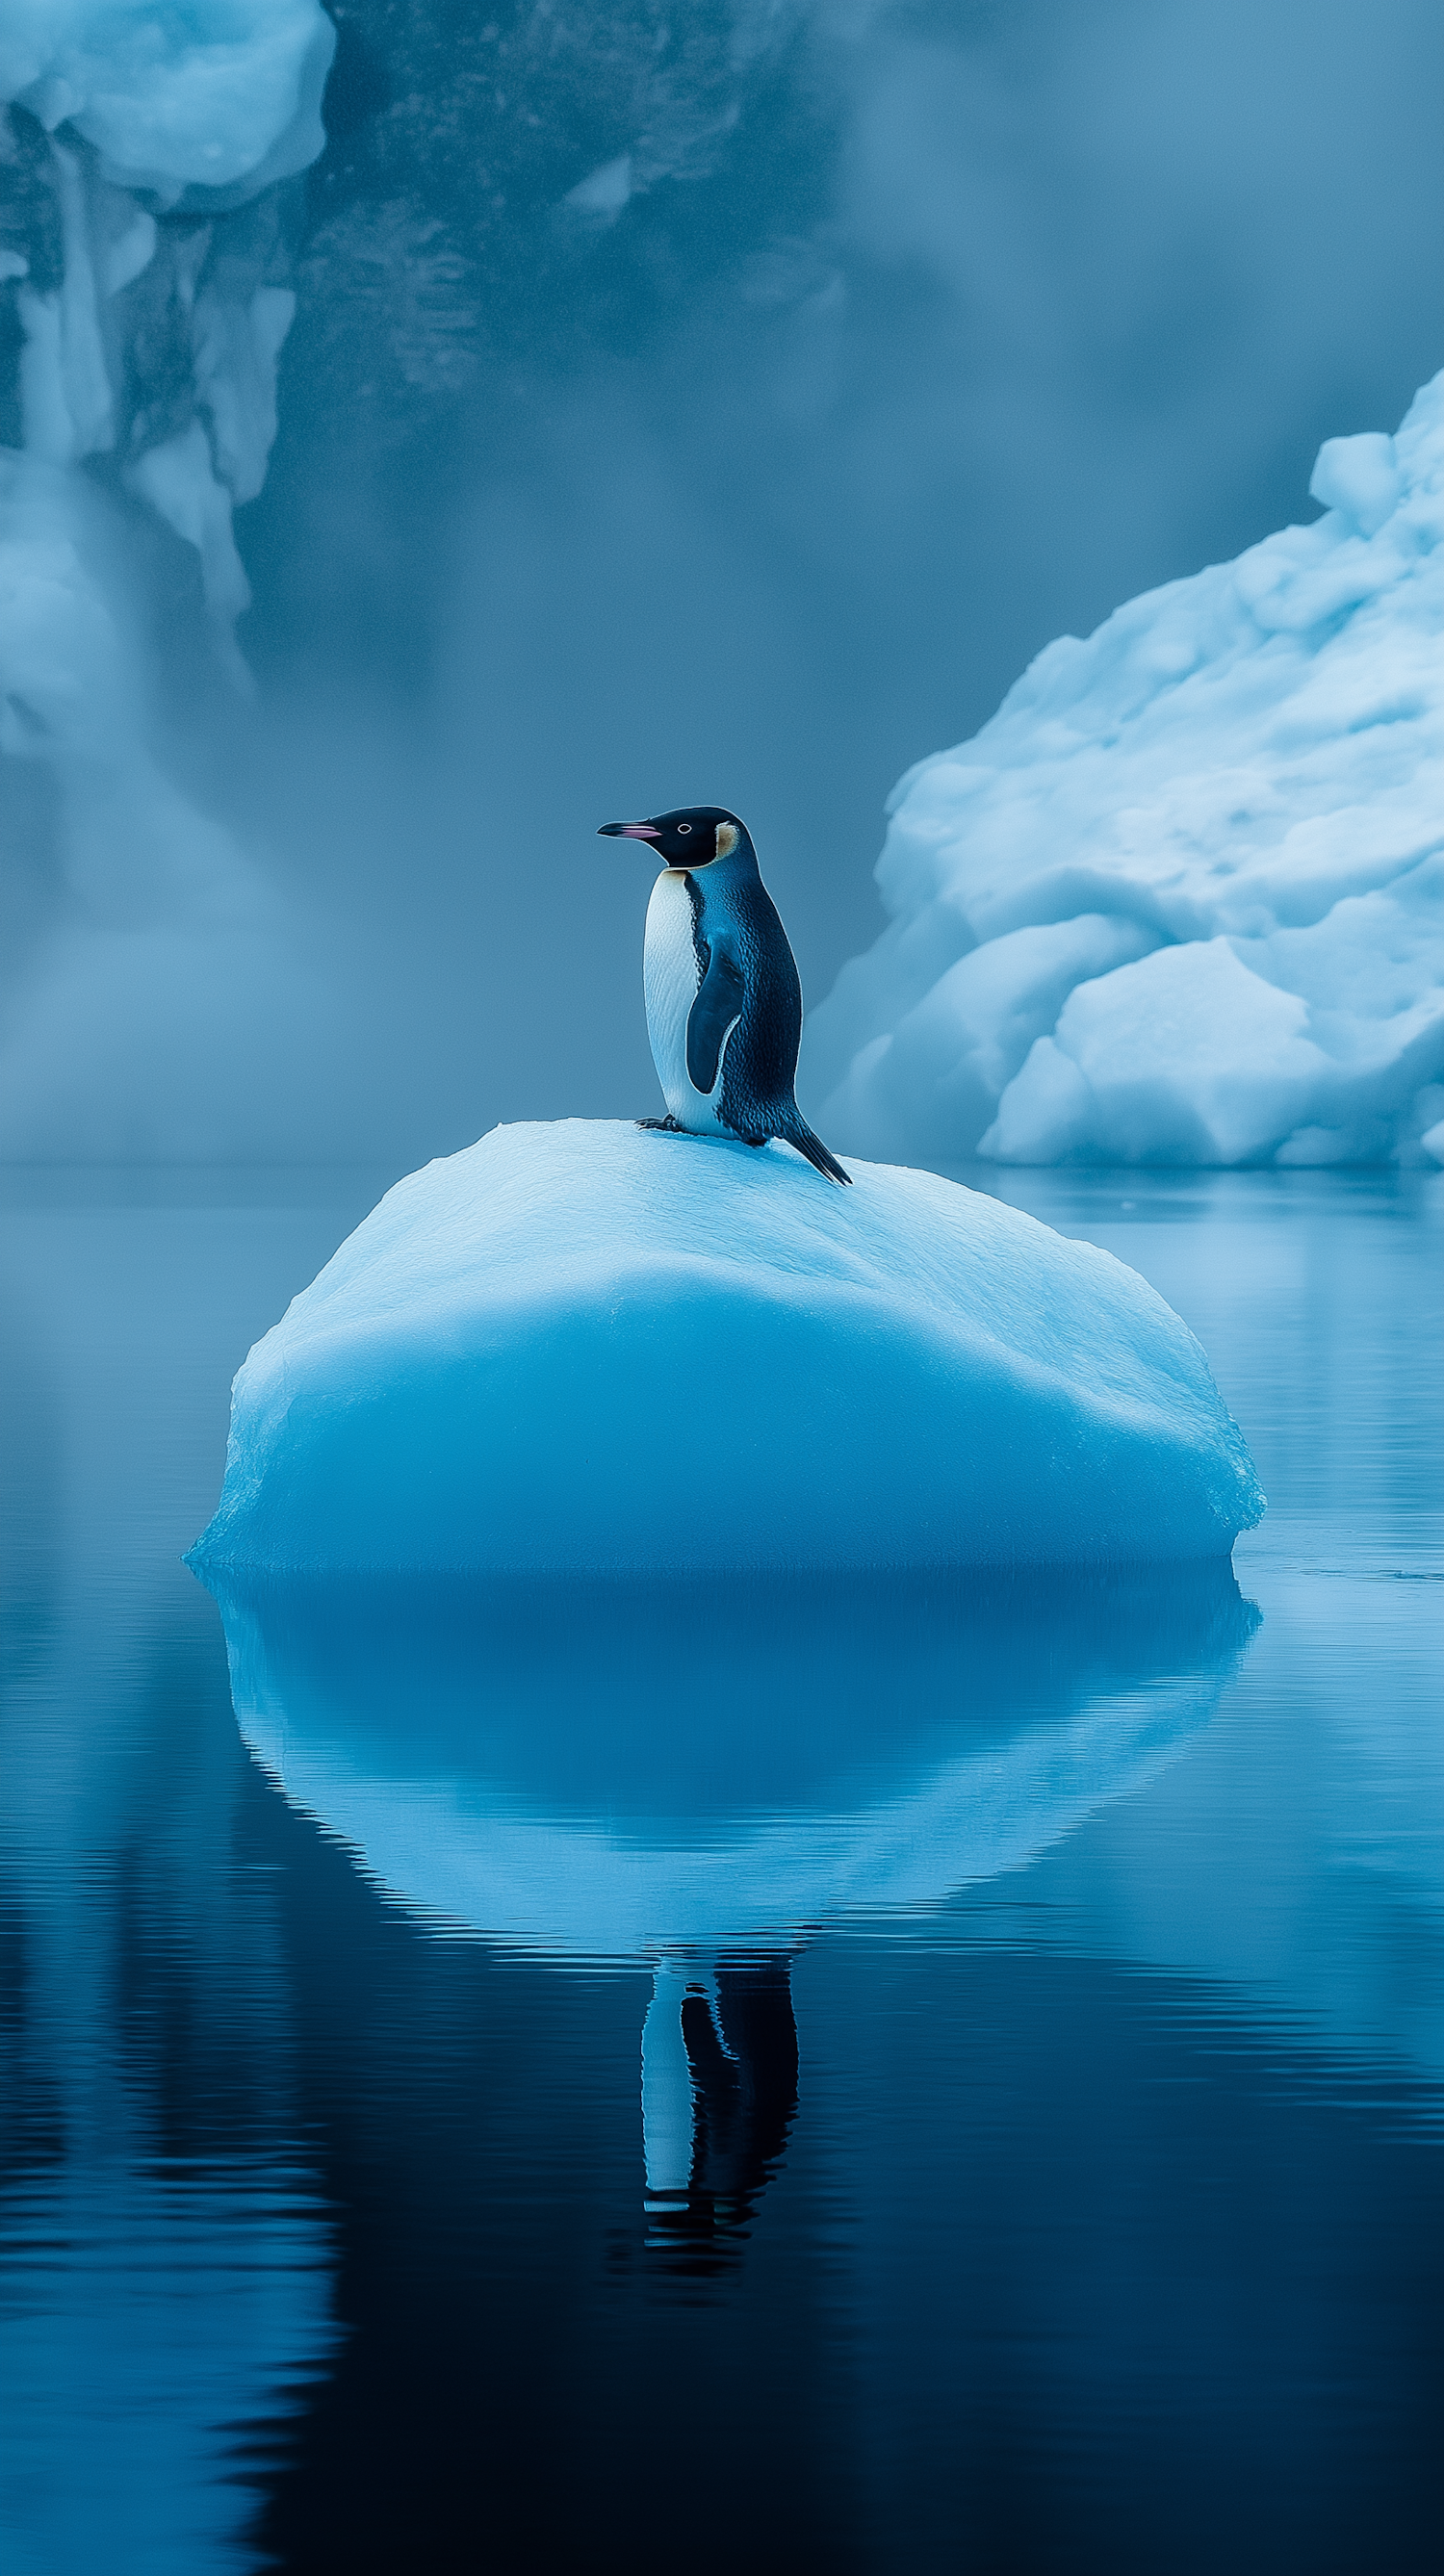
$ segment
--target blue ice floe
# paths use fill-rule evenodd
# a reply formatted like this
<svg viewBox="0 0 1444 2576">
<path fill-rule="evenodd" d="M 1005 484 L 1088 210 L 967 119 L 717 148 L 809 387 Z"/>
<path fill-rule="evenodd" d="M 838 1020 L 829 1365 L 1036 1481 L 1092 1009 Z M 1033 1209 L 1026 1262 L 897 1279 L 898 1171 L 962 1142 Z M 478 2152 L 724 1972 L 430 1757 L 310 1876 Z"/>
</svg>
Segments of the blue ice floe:
<svg viewBox="0 0 1444 2576">
<path fill-rule="evenodd" d="M 1065 1239 L 1015 1209 L 926 1172 L 858 1163 L 851 1191 L 832 1189 L 790 1152 L 643 1134 L 627 1123 L 574 1121 L 506 1127 L 397 1184 L 249 1356 L 236 1380 L 224 1493 L 193 1558 L 200 1568 L 273 1574 L 353 1571 L 628 1574 L 1131 1563 L 1223 1558 L 1264 1507 L 1248 1452 L 1188 1327 L 1141 1278 L 1099 1248 Z"/>
</svg>

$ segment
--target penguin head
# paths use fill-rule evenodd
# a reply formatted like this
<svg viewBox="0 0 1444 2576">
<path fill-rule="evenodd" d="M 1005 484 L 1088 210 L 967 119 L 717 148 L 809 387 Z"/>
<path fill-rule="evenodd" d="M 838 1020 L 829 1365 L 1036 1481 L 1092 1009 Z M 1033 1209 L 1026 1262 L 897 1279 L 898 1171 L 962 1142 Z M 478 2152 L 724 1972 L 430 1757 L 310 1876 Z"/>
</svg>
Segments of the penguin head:
<svg viewBox="0 0 1444 2576">
<path fill-rule="evenodd" d="M 725 808 L 702 806 L 677 809 L 638 822 L 614 822 L 598 827 L 600 835 L 635 838 L 651 844 L 669 869 L 695 871 L 731 854 L 741 843 L 751 844 L 741 820 Z"/>
</svg>

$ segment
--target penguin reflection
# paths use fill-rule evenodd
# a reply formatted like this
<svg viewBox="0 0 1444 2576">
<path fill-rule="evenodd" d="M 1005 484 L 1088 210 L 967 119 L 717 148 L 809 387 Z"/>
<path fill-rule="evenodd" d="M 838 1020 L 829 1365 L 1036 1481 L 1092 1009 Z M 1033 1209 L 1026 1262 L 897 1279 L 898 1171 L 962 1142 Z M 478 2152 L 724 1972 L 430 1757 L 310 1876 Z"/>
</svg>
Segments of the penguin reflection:
<svg viewBox="0 0 1444 2576">
<path fill-rule="evenodd" d="M 736 2259 L 756 2203 L 781 2158 L 798 2099 L 798 2045 L 787 1958 L 705 1969 L 694 1961 L 667 1961 L 658 1967 L 642 2039 L 643 2113 L 648 2244 L 672 2257 L 669 2268 L 696 2274 L 715 2273 Z"/>
</svg>

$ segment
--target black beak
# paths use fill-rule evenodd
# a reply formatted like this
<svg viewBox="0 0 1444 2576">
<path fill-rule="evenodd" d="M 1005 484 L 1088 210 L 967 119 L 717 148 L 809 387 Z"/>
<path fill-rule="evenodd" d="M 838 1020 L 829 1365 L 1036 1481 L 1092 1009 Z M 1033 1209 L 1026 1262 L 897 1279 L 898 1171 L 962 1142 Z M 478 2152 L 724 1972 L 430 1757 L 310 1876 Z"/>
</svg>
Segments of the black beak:
<svg viewBox="0 0 1444 2576">
<path fill-rule="evenodd" d="M 598 827 L 599 836 L 614 836 L 656 841 L 662 838 L 658 827 L 648 821 L 630 822 L 617 821 Z"/>
</svg>

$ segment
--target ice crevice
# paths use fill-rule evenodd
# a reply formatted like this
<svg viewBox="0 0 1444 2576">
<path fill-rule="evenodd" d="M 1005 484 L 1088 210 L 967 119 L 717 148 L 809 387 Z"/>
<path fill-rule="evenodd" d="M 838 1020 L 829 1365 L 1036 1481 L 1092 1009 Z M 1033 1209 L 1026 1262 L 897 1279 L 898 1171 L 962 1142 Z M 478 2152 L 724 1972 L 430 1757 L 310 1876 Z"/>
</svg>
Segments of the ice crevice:
<svg viewBox="0 0 1444 2576">
<path fill-rule="evenodd" d="M 1325 515 L 1264 540 L 1239 558 L 1126 603 L 1088 641 L 1062 637 L 1039 656 L 973 741 L 917 763 L 898 784 L 876 879 L 893 923 L 865 957 L 851 961 L 809 1026 L 804 1063 L 821 1124 L 845 1150 L 927 1161 L 1261 1164 L 1444 1161 L 1444 374 L 1420 391 L 1396 437 L 1370 432 L 1324 443 L 1309 486 Z"/>
</svg>

